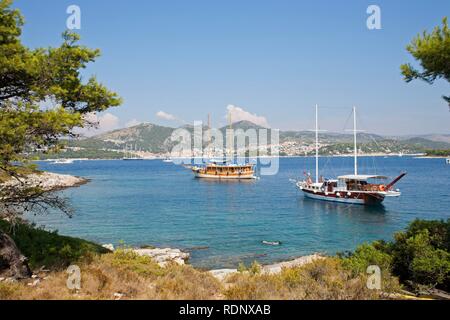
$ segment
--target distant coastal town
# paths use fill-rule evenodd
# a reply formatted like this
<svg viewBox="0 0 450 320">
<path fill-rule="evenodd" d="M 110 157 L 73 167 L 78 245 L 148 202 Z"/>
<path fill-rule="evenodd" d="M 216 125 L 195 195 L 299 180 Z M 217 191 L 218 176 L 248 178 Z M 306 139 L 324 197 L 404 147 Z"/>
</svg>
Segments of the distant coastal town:
<svg viewBox="0 0 450 320">
<path fill-rule="evenodd" d="M 173 157 L 180 157 L 187 158 L 205 156 L 205 148 L 193 148 L 187 152 L 175 154 L 171 153 L 173 146 L 170 135 L 177 129 L 148 123 L 127 128 L 120 129 L 90 137 L 83 137 L 65 141 L 65 148 L 57 155 L 41 150 L 36 154 L 41 160 L 58 158 L 85 159 L 120 159 L 128 155 L 146 159 Z M 438 134 L 422 136 L 410 136 L 404 137 L 400 136 L 390 137 L 373 134 L 362 133 L 357 136 L 359 141 L 358 152 L 361 156 L 401 156 L 405 155 L 420 156 L 446 157 L 450 156 L 450 134 Z M 235 154 L 242 154 L 258 156 L 267 156 L 272 155 L 266 150 L 276 150 L 272 154 L 281 157 L 314 156 L 315 150 L 314 133 L 307 131 L 280 131 L 278 144 L 258 145 L 256 150 L 248 147 L 244 150 L 235 150 Z M 336 133 L 322 134 L 319 146 L 321 156 L 347 156 L 353 154 L 352 136 L 348 134 Z M 259 130 L 261 127 L 248 121 L 241 121 L 233 124 L 233 128 L 242 129 L 244 134 L 249 129 Z M 217 149 L 214 154 L 221 155 L 227 152 L 222 149 Z M 219 128 L 224 132 L 227 128 Z M 193 131 L 192 127 L 187 129 Z"/>
</svg>

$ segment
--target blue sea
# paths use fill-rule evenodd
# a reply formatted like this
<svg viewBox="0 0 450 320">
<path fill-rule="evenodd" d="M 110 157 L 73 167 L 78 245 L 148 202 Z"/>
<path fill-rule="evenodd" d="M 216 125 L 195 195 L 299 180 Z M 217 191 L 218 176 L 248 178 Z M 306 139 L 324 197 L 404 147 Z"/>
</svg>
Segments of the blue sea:
<svg viewBox="0 0 450 320">
<path fill-rule="evenodd" d="M 74 216 L 70 219 L 60 213 L 50 213 L 44 216 L 31 217 L 37 224 L 65 235 L 80 237 L 103 244 L 110 243 L 117 245 L 121 243 L 132 246 L 148 245 L 185 249 L 191 253 L 190 263 L 197 267 L 206 268 L 236 267 L 240 262 L 248 263 L 255 261 L 265 264 L 318 252 L 331 254 L 352 249 L 364 242 L 379 239 L 391 240 L 394 233 L 401 230 L 414 219 L 450 219 L 450 165 L 445 164 L 445 159 L 421 159 L 410 157 L 360 157 L 360 173 L 381 174 L 394 177 L 404 170 L 409 174 L 396 185 L 402 192 L 402 197 L 387 199 L 381 207 L 369 207 L 326 202 L 306 199 L 290 180 L 302 178 L 304 172 L 314 170 L 314 158 L 294 158 L 280 158 L 279 173 L 252 181 L 214 181 L 195 179 L 190 171 L 181 166 L 159 160 L 127 161 L 79 161 L 65 165 L 40 162 L 40 169 L 90 178 L 89 183 L 80 187 L 68 189 L 60 193 L 69 198 L 75 211 Z M 353 158 L 349 157 L 320 158 L 321 174 L 330 178 L 353 172 Z M 262 240 L 283 242 L 281 246 L 269 246 L 262 244 Z"/>
</svg>

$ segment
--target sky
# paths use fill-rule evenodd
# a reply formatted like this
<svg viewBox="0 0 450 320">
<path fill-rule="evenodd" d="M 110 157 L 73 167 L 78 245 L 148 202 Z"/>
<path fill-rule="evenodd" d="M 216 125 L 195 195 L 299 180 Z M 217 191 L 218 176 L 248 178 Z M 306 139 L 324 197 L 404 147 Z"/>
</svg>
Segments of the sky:
<svg viewBox="0 0 450 320">
<path fill-rule="evenodd" d="M 90 0 L 16 0 L 13 6 L 20 9 L 26 20 L 22 37 L 23 42 L 30 47 L 58 46 L 61 42 L 61 33 L 66 30 L 67 7 L 75 4 L 81 9 L 81 44 L 101 50 L 102 56 L 82 73 L 86 76 L 95 75 L 99 81 L 118 93 L 124 100 L 123 105 L 98 115 L 101 131 L 148 122 L 175 127 L 183 124 L 206 119 L 210 112 L 213 126 L 226 125 L 226 115 L 230 110 L 233 121 L 248 120 L 282 130 L 306 130 L 314 127 L 314 105 L 319 104 L 321 129 L 339 132 L 349 128 L 348 119 L 352 106 L 357 106 L 358 126 L 369 132 L 387 135 L 450 133 L 450 109 L 441 96 L 450 93 L 449 84 L 441 79 L 432 86 L 418 80 L 408 83 L 403 81 L 399 68 L 402 63 L 416 64 L 405 48 L 412 38 L 424 30 L 431 30 L 440 24 L 444 16 L 450 16 L 450 0 L 385 1 L 343 0 L 339 1 L 261 0 L 134 0 L 122 1 Z M 381 29 L 368 30 L 366 22 L 370 15 L 366 12 L 369 5 L 378 5 L 381 11 Z"/>
</svg>

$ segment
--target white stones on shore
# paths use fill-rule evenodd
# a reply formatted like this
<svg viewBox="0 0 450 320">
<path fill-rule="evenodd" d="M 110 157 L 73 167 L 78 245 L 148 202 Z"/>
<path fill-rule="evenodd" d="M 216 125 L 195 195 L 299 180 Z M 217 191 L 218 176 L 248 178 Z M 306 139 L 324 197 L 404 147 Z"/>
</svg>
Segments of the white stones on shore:
<svg viewBox="0 0 450 320">
<path fill-rule="evenodd" d="M 238 272 L 237 269 L 218 269 L 214 270 L 210 270 L 209 273 L 217 279 L 221 281 L 223 281 L 231 274 L 237 273 Z"/>
<path fill-rule="evenodd" d="M 133 249 L 131 250 L 139 255 L 151 257 L 157 264 L 164 268 L 169 262 L 174 262 L 180 265 L 184 265 L 189 258 L 189 253 L 183 252 L 179 249 L 165 248 L 157 248 L 149 249 Z"/>
<path fill-rule="evenodd" d="M 47 191 L 77 186 L 81 185 L 89 181 L 83 178 L 82 178 L 69 175 L 52 173 L 50 172 L 40 172 L 42 173 L 30 174 L 23 182 L 28 187 L 39 187 Z M 15 179 L 11 179 L 2 185 L 12 187 L 20 186 L 22 182 L 19 181 Z"/>
<path fill-rule="evenodd" d="M 160 266 L 164 267 L 170 262 L 174 262 L 180 265 L 185 265 L 190 256 L 189 253 L 184 252 L 179 249 L 165 248 L 141 248 L 139 249 L 127 249 L 127 251 L 131 251 L 141 256 L 148 256 Z M 104 244 L 101 246 L 109 250 L 114 251 L 114 246 L 111 244 Z"/>
<path fill-rule="evenodd" d="M 302 266 L 313 262 L 317 260 L 324 259 L 324 257 L 318 254 L 311 255 L 300 257 L 296 259 L 289 261 L 282 262 L 270 265 L 262 266 L 261 270 L 261 274 L 265 274 L 270 275 L 282 273 L 281 272 L 283 268 L 292 268 Z M 230 275 L 238 272 L 238 269 L 218 269 L 216 270 L 210 270 L 209 273 L 213 275 L 217 280 L 224 281 Z"/>
<path fill-rule="evenodd" d="M 289 261 L 282 262 L 270 265 L 263 266 L 261 272 L 263 274 L 277 274 L 281 272 L 283 268 L 292 268 L 302 266 L 313 262 L 317 260 L 324 259 L 324 257 L 318 254 L 312 254 L 314 255 L 303 256 L 293 260 Z"/>
<path fill-rule="evenodd" d="M 103 244 L 102 247 L 107 249 L 111 251 L 114 251 L 115 249 L 113 244 Z"/>
<path fill-rule="evenodd" d="M 137 248 L 135 249 L 126 249 L 126 251 L 130 251 L 135 253 L 141 256 L 146 256 L 150 257 L 154 261 L 161 267 L 165 267 L 169 262 L 174 262 L 180 265 L 185 265 L 191 254 L 181 251 L 180 249 L 166 248 Z M 107 249 L 113 251 L 115 250 L 113 244 L 104 244 L 101 246 Z"/>
</svg>

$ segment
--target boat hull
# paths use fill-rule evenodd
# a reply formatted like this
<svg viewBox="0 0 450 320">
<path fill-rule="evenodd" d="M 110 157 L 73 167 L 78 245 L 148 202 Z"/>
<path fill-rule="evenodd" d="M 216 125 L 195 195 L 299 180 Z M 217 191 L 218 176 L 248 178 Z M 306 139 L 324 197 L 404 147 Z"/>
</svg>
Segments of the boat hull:
<svg viewBox="0 0 450 320">
<path fill-rule="evenodd" d="M 376 193 L 368 193 L 350 192 L 332 193 L 326 194 L 322 192 L 315 192 L 308 190 L 302 189 L 303 193 L 304 193 L 305 197 L 317 200 L 329 201 L 333 202 L 350 204 L 369 205 L 374 205 L 382 203 L 385 197 Z"/>
<path fill-rule="evenodd" d="M 196 178 L 200 178 L 217 179 L 222 180 L 220 179 L 227 180 L 236 180 L 249 179 L 253 179 L 255 178 L 253 174 L 254 173 L 249 174 L 233 175 L 218 175 L 208 174 L 196 172 L 197 173 L 194 173 Z"/>
</svg>

